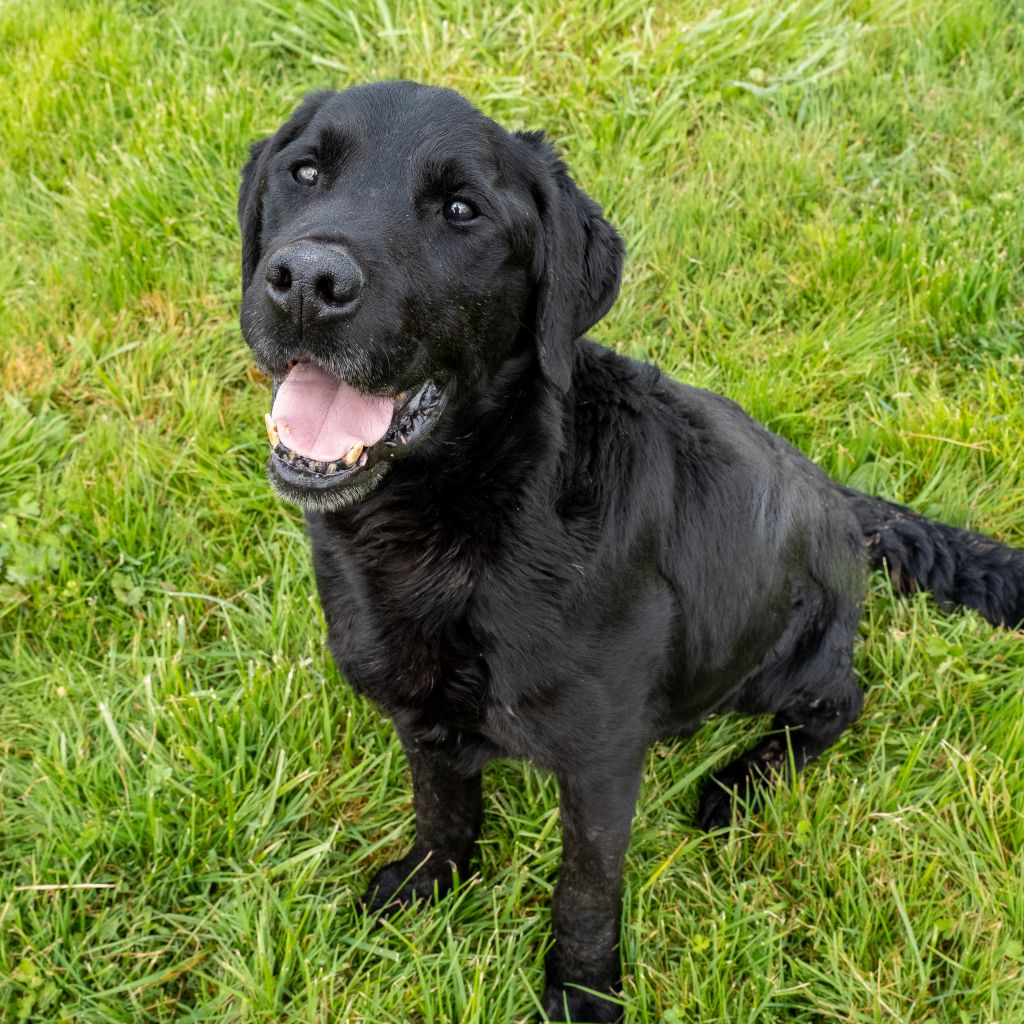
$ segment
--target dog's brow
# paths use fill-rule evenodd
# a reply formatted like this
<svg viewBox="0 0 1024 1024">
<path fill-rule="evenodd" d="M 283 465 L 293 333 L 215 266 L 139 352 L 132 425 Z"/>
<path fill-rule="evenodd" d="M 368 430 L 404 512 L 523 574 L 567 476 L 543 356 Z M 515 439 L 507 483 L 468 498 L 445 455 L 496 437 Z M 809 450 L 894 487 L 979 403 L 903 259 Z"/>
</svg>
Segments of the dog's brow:
<svg viewBox="0 0 1024 1024">
<path fill-rule="evenodd" d="M 342 162 L 349 154 L 353 147 L 352 135 L 337 125 L 325 125 L 320 129 L 316 145 L 317 154 L 322 164 L 336 164 Z"/>
<path fill-rule="evenodd" d="M 469 186 L 477 186 L 482 184 L 480 172 L 468 166 L 456 158 L 431 154 L 422 163 L 420 172 L 422 181 L 425 188 L 442 192 L 452 191 Z"/>
</svg>

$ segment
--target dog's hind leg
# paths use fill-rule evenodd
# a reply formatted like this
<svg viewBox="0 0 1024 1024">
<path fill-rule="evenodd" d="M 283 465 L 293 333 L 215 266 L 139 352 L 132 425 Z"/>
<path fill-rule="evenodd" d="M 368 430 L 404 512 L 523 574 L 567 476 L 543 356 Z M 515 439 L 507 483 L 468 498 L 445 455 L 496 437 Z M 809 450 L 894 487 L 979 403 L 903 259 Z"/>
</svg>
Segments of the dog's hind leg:
<svg viewBox="0 0 1024 1024">
<path fill-rule="evenodd" d="M 771 733 L 750 750 L 708 778 L 702 793 L 696 817 L 700 826 L 708 830 L 730 826 L 736 812 L 737 797 L 755 805 L 765 787 L 792 768 L 797 772 L 825 751 L 860 714 L 864 697 L 852 670 L 853 630 L 850 616 L 842 616 L 815 637 L 813 632 L 801 639 L 792 658 L 772 667 L 738 706 L 738 710 L 756 713 L 775 712 Z"/>
</svg>

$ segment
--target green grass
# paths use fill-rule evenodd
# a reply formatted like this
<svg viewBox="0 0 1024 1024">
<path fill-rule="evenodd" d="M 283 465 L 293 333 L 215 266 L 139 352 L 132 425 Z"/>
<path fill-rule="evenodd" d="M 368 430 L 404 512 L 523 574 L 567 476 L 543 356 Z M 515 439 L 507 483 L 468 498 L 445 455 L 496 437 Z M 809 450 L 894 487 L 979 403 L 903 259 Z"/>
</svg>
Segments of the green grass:
<svg viewBox="0 0 1024 1024">
<path fill-rule="evenodd" d="M 237 327 L 238 245 L 232 205 L 248 142 L 275 127 L 306 89 L 398 75 L 454 86 L 510 127 L 546 127 L 630 243 L 624 294 L 595 336 L 688 380 L 729 394 L 845 481 L 1024 545 L 1024 358 L 1024 7 L 1010 0 L 684 1 L 653 7 L 638 0 L 499 3 L 444 0 L 193 2 L 8 0 L 0 9 L 0 383 L 0 1020 L 102 1022 L 524 1022 L 535 1012 L 559 834 L 553 780 L 517 763 L 489 768 L 480 870 L 450 899 L 374 928 L 353 903 L 368 875 L 410 838 L 410 780 L 389 726 L 342 684 L 325 651 L 303 530 L 262 479 L 264 386 L 250 370 Z M 896 603 L 879 580 L 867 608 L 856 660 L 868 695 L 864 716 L 826 757 L 723 842 L 692 828 L 696 779 L 746 745 L 757 722 L 715 719 L 690 743 L 652 749 L 627 872 L 624 1000 L 629 1024 L 819 1022 L 1024 1022 L 1024 642 L 969 615 L 943 616 L 924 599 Z"/>
</svg>

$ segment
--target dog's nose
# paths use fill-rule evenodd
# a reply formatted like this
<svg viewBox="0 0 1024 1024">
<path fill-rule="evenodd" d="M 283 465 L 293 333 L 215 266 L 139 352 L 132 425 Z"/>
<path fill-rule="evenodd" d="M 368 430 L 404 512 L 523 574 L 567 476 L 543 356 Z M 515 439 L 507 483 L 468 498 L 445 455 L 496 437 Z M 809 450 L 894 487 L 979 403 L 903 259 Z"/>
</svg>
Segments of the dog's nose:
<svg viewBox="0 0 1024 1024">
<path fill-rule="evenodd" d="M 350 315 L 356 307 L 363 285 L 362 273 L 350 254 L 340 245 L 306 240 L 300 240 L 281 246 L 268 262 L 266 272 L 267 294 L 272 303 L 285 313 L 299 326 L 307 326 Z"/>
</svg>

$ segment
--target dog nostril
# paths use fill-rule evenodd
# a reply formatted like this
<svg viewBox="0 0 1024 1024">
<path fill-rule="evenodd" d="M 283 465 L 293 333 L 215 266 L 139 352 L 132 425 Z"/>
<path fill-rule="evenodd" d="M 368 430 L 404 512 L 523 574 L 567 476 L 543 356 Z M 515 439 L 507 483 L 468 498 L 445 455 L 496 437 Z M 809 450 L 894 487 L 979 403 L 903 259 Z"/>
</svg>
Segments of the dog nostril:
<svg viewBox="0 0 1024 1024">
<path fill-rule="evenodd" d="M 316 293 L 324 304 L 330 306 L 342 306 L 352 301 L 359 294 L 361 283 L 357 274 L 349 275 L 336 275 L 328 273 L 323 273 L 317 278 L 315 286 Z"/>
<path fill-rule="evenodd" d="M 292 282 L 292 277 L 289 268 L 283 264 L 277 264 L 268 268 L 266 276 L 268 284 L 280 291 L 286 291 L 290 289 Z"/>
</svg>

